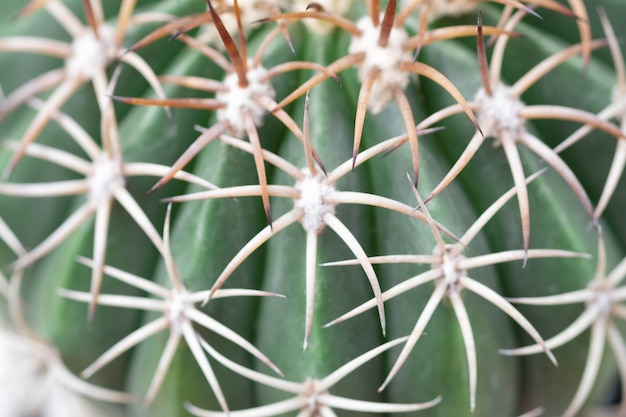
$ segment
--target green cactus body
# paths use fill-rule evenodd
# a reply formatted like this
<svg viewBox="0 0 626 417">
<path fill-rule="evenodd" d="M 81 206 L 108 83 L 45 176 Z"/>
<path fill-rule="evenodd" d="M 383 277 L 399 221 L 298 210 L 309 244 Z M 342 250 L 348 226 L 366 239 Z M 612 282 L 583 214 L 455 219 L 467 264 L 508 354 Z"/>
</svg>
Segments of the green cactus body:
<svg viewBox="0 0 626 417">
<path fill-rule="evenodd" d="M 623 98 L 626 87 L 618 49 L 603 14 L 608 15 L 617 37 L 625 33 L 618 16 L 626 11 L 619 0 L 602 0 L 603 12 L 580 0 L 540 2 L 536 10 L 508 1 L 481 2 L 480 24 L 476 25 L 477 2 L 442 5 L 437 2 L 319 2 L 305 8 L 297 2 L 126 0 L 122 2 L 34 0 L 21 9 L 7 1 L 0 10 L 0 112 L 0 308 L 0 414 L 55 416 L 336 416 L 385 415 L 446 416 L 593 415 L 598 406 L 624 416 L 624 406 L 601 404 L 618 379 L 626 386 L 626 347 L 623 336 L 626 227 L 623 167 L 626 156 Z M 120 9 L 132 12 L 116 53 L 101 68 L 92 62 L 63 60 L 78 32 L 101 24 L 100 8 L 107 23 L 116 22 Z M 584 125 L 580 139 L 562 143 Z M 49 79 L 23 85 L 49 71 Z M 62 91 L 80 83 L 66 98 Z M 543 59 L 547 70 L 533 70 Z"/>
</svg>

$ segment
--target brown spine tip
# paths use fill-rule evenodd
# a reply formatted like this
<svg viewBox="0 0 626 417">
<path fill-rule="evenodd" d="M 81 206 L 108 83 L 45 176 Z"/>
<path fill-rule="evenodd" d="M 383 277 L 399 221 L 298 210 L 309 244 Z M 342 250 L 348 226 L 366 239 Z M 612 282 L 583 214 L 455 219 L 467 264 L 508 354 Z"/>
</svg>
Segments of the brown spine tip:
<svg viewBox="0 0 626 417">
<path fill-rule="evenodd" d="M 319 12 L 324 12 L 325 10 L 323 6 L 319 3 L 315 2 L 312 2 L 307 5 L 305 10 L 309 10 L 312 9 Z"/>
<path fill-rule="evenodd" d="M 420 10 L 419 30 L 418 35 L 418 40 L 413 60 L 414 63 L 418 60 L 419 54 L 423 45 L 424 39 L 426 32 L 428 24 L 428 20 L 430 12 L 430 2 L 425 2 Z"/>
<path fill-rule="evenodd" d="M 85 11 L 85 16 L 88 23 L 93 32 L 96 39 L 99 39 L 98 26 L 98 25 L 95 18 L 91 4 L 89 0 L 83 0 L 83 4 Z"/>
<path fill-rule="evenodd" d="M 269 204 L 264 204 L 264 209 L 267 221 L 270 228 L 273 232 L 273 223 L 272 219 L 271 210 L 269 206 Z"/>
<path fill-rule="evenodd" d="M 244 88 L 248 86 L 248 81 L 246 75 L 246 65 L 232 37 L 226 28 L 210 0 L 206 0 L 215 26 L 223 42 L 239 80 L 239 87 Z"/>
<path fill-rule="evenodd" d="M 483 31 L 482 11 L 479 9 L 477 20 L 477 54 L 478 58 L 479 68 L 481 79 L 485 92 L 488 96 L 492 96 L 492 90 L 489 79 L 489 74 L 488 67 L 485 44 L 484 40 Z M 481 130 L 480 129 L 477 125 L 477 129 Z"/>
<path fill-rule="evenodd" d="M 390 33 L 393 26 L 396 10 L 396 0 L 390 0 L 387 4 L 383 17 L 381 25 L 380 34 L 378 44 L 381 47 L 386 47 L 388 44 Z"/>
</svg>

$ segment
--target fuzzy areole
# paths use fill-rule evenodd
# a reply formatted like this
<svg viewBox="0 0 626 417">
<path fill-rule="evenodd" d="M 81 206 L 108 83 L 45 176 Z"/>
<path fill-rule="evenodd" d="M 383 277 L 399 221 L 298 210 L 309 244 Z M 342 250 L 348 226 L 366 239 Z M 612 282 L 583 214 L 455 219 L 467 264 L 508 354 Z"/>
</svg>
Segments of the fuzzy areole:
<svg viewBox="0 0 626 417">
<path fill-rule="evenodd" d="M 72 406 L 89 417 L 213 417 L 470 416 L 586 416 L 598 404 L 593 392 L 607 392 L 611 380 L 626 380 L 626 343 L 621 322 L 626 318 L 626 227 L 624 223 L 626 148 L 623 114 L 626 77 L 618 39 L 626 34 L 615 18 L 626 13 L 621 2 L 570 0 L 364 0 L 354 1 L 214 0 L 33 0 L 23 5 L 1 4 L 0 57 L 2 96 L 0 105 L 0 243 L 0 362 L 0 399 L 0 416 L 17 417 L 34 411 L 22 400 L 32 393 L 41 397 L 36 412 L 43 417 L 74 417 Z M 43 63 L 26 82 L 15 75 L 34 62 Z M 624 416 L 626 405 L 603 405 Z"/>
</svg>

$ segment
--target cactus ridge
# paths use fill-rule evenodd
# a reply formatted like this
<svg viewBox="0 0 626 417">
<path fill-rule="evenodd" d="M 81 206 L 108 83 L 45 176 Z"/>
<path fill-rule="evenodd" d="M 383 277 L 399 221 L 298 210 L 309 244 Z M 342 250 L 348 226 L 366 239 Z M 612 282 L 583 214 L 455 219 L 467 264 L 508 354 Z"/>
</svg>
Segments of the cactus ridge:
<svg viewBox="0 0 626 417">
<path fill-rule="evenodd" d="M 0 5 L 0 15 L 15 16 L 0 32 L 0 94 L 0 376 L 0 414 L 10 416 L 146 415 L 255 416 L 416 415 L 583 415 L 616 374 L 626 395 L 626 347 L 623 336 L 626 228 L 620 222 L 625 196 L 621 184 L 626 158 L 624 95 L 626 72 L 618 40 L 624 29 L 612 26 L 604 9 L 591 18 L 583 0 L 505 0 L 456 2 L 433 0 L 302 3 L 265 0 L 121 0 L 118 5 L 96 0 L 32 0 L 19 10 Z M 13 61 L 54 58 L 21 74 Z M 516 54 L 538 46 L 545 58 L 520 59 Z M 50 20 L 65 34 L 57 38 L 46 33 Z M 555 368 L 534 360 L 534 353 L 544 353 Z M 574 77 L 594 92 L 566 85 Z M 481 146 L 488 137 L 504 153 Z M 606 136 L 616 140 L 615 149 L 603 149 Z M 591 38 L 599 27 L 607 39 Z M 141 177 L 158 178 L 150 188 Z M 549 27 L 543 19 L 567 23 Z M 626 413 L 623 399 L 615 415 Z M 613 358 L 603 357 L 607 343 Z"/>
</svg>

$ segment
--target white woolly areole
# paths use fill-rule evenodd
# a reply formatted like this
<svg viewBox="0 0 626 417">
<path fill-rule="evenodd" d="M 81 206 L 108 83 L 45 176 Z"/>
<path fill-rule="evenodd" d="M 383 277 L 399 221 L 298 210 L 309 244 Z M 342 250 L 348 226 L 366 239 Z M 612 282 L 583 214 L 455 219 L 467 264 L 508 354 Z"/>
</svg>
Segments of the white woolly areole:
<svg viewBox="0 0 626 417">
<path fill-rule="evenodd" d="M 264 67 L 260 65 L 252 69 L 252 61 L 248 60 L 249 67 L 246 76 L 249 84 L 244 88 L 239 87 L 239 79 L 236 73 L 228 74 L 222 82 L 228 88 L 228 92 L 218 92 L 215 98 L 227 106 L 217 111 L 217 117 L 218 121 L 228 120 L 230 127 L 230 133 L 234 136 L 240 139 L 246 137 L 246 132 L 244 120 L 244 115 L 246 111 L 250 113 L 256 126 L 261 126 L 266 109 L 255 101 L 255 97 L 265 96 L 274 100 L 276 93 L 269 81 L 262 80 L 268 72 Z"/>
<path fill-rule="evenodd" d="M 174 333 L 181 334 L 182 332 L 182 324 L 188 319 L 185 313 L 187 309 L 193 307 L 193 303 L 190 299 L 190 294 L 188 290 L 184 289 L 179 291 L 175 291 L 168 310 L 166 314 L 170 324 L 170 331 Z"/>
<path fill-rule="evenodd" d="M 439 262 L 433 264 L 431 269 L 440 269 L 443 273 L 443 281 L 449 291 L 457 291 L 459 288 L 458 281 L 461 276 L 465 276 L 465 271 L 460 269 L 458 266 L 458 261 L 465 259 L 462 255 L 450 258 L 448 251 L 451 247 L 446 246 L 446 252 L 442 255 L 437 245 L 433 252 L 434 255 L 439 257 Z"/>
<path fill-rule="evenodd" d="M 458 273 L 456 269 L 456 263 L 450 259 L 446 254 L 442 258 L 441 268 L 444 274 L 444 282 L 449 286 L 454 286 L 458 279 Z"/>
<path fill-rule="evenodd" d="M 303 394 L 308 396 L 307 403 L 307 410 L 309 415 L 318 415 L 320 408 L 320 396 L 327 393 L 326 391 L 320 392 L 319 385 L 319 381 L 311 378 L 307 378 L 305 382 L 305 386 Z"/>
<path fill-rule="evenodd" d="M 492 96 L 487 95 L 483 87 L 476 94 L 474 101 L 479 103 L 479 110 L 477 113 L 477 119 L 480 125 L 485 125 L 495 123 L 493 129 L 494 132 L 505 130 L 511 132 L 515 138 L 524 131 L 524 120 L 519 117 L 519 112 L 524 108 L 524 103 L 516 98 L 511 98 L 510 93 L 510 87 L 500 84 L 491 87 L 492 91 Z"/>
<path fill-rule="evenodd" d="M 305 178 L 295 184 L 295 188 L 300 191 L 300 197 L 295 202 L 295 207 L 304 213 L 300 221 L 306 231 L 314 231 L 317 233 L 321 233 L 325 226 L 324 217 L 327 214 L 334 214 L 336 205 L 327 203 L 326 197 L 337 190 L 334 187 L 326 182 L 325 176 L 321 173 L 313 175 L 305 168 Z"/>
<path fill-rule="evenodd" d="M 2 404 L 2 416 L 77 417 L 103 417 L 108 414 L 98 407 L 94 403 L 72 389 L 71 381 L 68 381 L 69 372 L 62 362 L 57 351 L 39 340 L 35 340 L 4 329 L 0 323 L 0 379 L 3 383 L 0 392 L 0 404 Z"/>
<path fill-rule="evenodd" d="M 595 298 L 592 302 L 598 307 L 600 316 L 604 317 L 605 319 L 609 319 L 613 313 L 614 303 L 611 293 L 612 289 L 608 288 L 598 288 L 596 291 Z"/>
<path fill-rule="evenodd" d="M 373 84 L 367 108 L 374 114 L 380 113 L 386 106 L 392 98 L 392 88 L 405 89 L 409 83 L 411 74 L 400 70 L 399 66 L 401 62 L 413 62 L 412 52 L 403 50 L 402 45 L 408 38 L 408 34 L 402 29 L 392 28 L 389 37 L 387 47 L 380 47 L 378 43 L 380 28 L 374 26 L 369 17 L 364 17 L 357 22 L 357 26 L 362 32 L 361 37 L 353 37 L 349 49 L 349 54 L 365 53 L 365 59 L 358 69 L 358 78 L 363 83 L 374 68 L 382 71 Z"/>
<path fill-rule="evenodd" d="M 94 162 L 92 175 L 89 178 L 90 189 L 89 193 L 88 200 L 93 207 L 97 207 L 112 198 L 112 190 L 117 187 L 125 187 L 125 180 L 119 163 L 107 157 L 101 160 Z"/>
<path fill-rule="evenodd" d="M 71 77 L 79 77 L 87 79 L 92 79 L 97 69 L 106 67 L 111 60 L 115 58 L 116 54 L 115 40 L 115 31 L 113 27 L 106 25 L 102 25 L 98 30 L 99 39 L 95 37 L 93 30 L 89 29 L 85 30 L 81 35 L 75 38 L 72 44 L 73 55 L 66 60 L 66 69 Z"/>
</svg>

